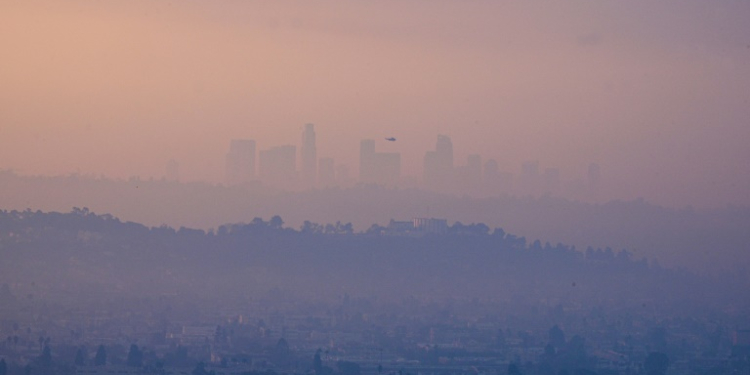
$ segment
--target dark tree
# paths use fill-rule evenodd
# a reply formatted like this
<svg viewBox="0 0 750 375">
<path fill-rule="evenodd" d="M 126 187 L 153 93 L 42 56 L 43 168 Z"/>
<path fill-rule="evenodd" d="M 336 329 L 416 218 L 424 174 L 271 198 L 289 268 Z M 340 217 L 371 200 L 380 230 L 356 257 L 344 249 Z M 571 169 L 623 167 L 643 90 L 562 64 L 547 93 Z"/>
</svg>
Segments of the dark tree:
<svg viewBox="0 0 750 375">
<path fill-rule="evenodd" d="M 665 375 L 669 366 L 669 359 L 667 355 L 663 353 L 659 352 L 651 352 L 647 357 L 644 363 L 644 368 L 647 375 Z"/>
<path fill-rule="evenodd" d="M 335 233 L 338 234 L 352 234 L 353 232 L 353 228 L 351 223 L 342 224 L 341 222 L 337 221 L 335 225 Z"/>
<path fill-rule="evenodd" d="M 521 373 L 519 367 L 515 363 L 511 363 L 510 365 L 509 363 L 508 369 L 507 371 L 508 375 L 520 375 Z"/>
<path fill-rule="evenodd" d="M 587 353 L 585 347 L 585 340 L 581 336 L 575 335 L 571 339 L 566 346 L 566 361 L 569 368 L 585 368 L 587 360 Z"/>
<path fill-rule="evenodd" d="M 94 360 L 94 365 L 97 366 L 102 366 L 106 365 L 107 357 L 106 350 L 104 346 L 100 345 L 97 350 Z"/>
<path fill-rule="evenodd" d="M 49 346 L 44 346 L 43 352 L 42 353 L 38 360 L 39 365 L 43 367 L 47 367 L 48 368 L 52 366 L 52 359 L 51 350 Z"/>
<path fill-rule="evenodd" d="M 545 346 L 544 351 L 545 356 L 550 357 L 554 357 L 556 353 L 556 349 L 555 346 L 551 343 L 550 343 Z"/>
<path fill-rule="evenodd" d="M 4 359 L 0 359 L 0 375 L 7 375 L 7 365 L 5 359 L 3 358 Z"/>
<path fill-rule="evenodd" d="M 288 343 L 284 338 L 280 338 L 277 343 L 275 348 L 272 354 L 272 361 L 277 365 L 281 367 L 285 367 L 288 363 L 290 358 L 290 349 Z"/>
<path fill-rule="evenodd" d="M 175 359 L 176 364 L 180 365 L 184 365 L 188 363 L 189 361 L 188 351 L 187 347 L 181 346 L 181 345 L 177 347 Z"/>
<path fill-rule="evenodd" d="M 141 367 L 143 359 L 143 354 L 136 344 L 131 344 L 127 357 L 127 361 L 126 362 L 128 366 L 135 367 Z"/>
<path fill-rule="evenodd" d="M 196 364 L 196 366 L 191 373 L 191 375 L 209 375 L 213 373 L 213 371 L 211 372 L 206 371 L 204 362 L 200 362 Z"/>
<path fill-rule="evenodd" d="M 85 351 L 83 347 L 81 347 L 77 350 L 75 358 L 74 363 L 77 366 L 84 366 L 86 363 L 86 357 Z"/>
<path fill-rule="evenodd" d="M 342 375 L 360 375 L 361 370 L 359 365 L 356 363 L 348 361 L 338 361 L 337 364 L 339 371 Z"/>
<path fill-rule="evenodd" d="M 561 348 L 565 346 L 566 341 L 564 332 L 560 329 L 558 325 L 554 325 L 549 331 L 548 334 L 550 343 L 557 348 Z"/>
<path fill-rule="evenodd" d="M 498 329 L 495 341 L 496 341 L 496 345 L 501 348 L 504 348 L 506 344 L 506 337 L 505 333 L 502 329 Z"/>
<path fill-rule="evenodd" d="M 367 229 L 365 233 L 369 235 L 379 235 L 385 232 L 386 228 L 377 224 L 373 224 L 370 228 Z M 325 232 L 328 233 L 328 229 L 327 228 L 331 224 L 327 224 Z"/>
<path fill-rule="evenodd" d="M 653 347 L 657 351 L 662 351 L 666 350 L 667 346 L 667 333 L 665 327 L 655 327 L 650 329 L 648 335 L 649 340 Z"/>
<path fill-rule="evenodd" d="M 313 366 L 316 375 L 319 375 L 323 373 L 323 367 L 321 357 L 321 349 L 318 349 L 314 355 Z"/>
<path fill-rule="evenodd" d="M 268 224 L 270 228 L 278 230 L 278 229 L 282 229 L 284 223 L 280 216 L 276 215 L 278 216 L 273 216 L 270 220 Z"/>
</svg>

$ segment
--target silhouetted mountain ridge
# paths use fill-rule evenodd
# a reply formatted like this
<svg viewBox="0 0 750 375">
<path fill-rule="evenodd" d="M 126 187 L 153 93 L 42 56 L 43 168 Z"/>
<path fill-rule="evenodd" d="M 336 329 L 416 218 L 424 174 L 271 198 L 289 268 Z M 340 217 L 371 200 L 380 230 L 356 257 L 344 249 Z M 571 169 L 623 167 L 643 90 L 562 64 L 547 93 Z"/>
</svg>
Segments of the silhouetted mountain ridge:
<svg viewBox="0 0 750 375">
<path fill-rule="evenodd" d="M 69 213 L 18 211 L 0 211 L 0 241 L 5 260 L 1 266 L 2 282 L 31 283 L 48 286 L 48 292 L 63 290 L 69 293 L 131 293 L 149 295 L 178 293 L 229 298 L 260 295 L 274 289 L 285 290 L 301 298 L 326 299 L 346 294 L 398 299 L 414 295 L 430 299 L 456 298 L 558 300 L 580 300 L 604 302 L 616 298 L 619 302 L 636 304 L 645 300 L 666 303 L 682 300 L 696 304 L 725 303 L 747 297 L 747 277 L 743 274 L 711 278 L 683 270 L 663 268 L 644 259 L 636 259 L 627 250 L 597 249 L 578 250 L 570 246 L 528 241 L 499 229 L 489 230 L 484 224 L 464 225 L 457 222 L 445 234 L 429 234 L 419 237 L 386 235 L 374 230 L 355 232 L 346 224 L 319 226 L 317 231 L 297 230 L 285 226 L 278 215 L 267 221 L 257 218 L 249 223 L 223 225 L 213 232 L 187 228 L 153 227 L 122 221 L 110 215 L 97 215 L 85 209 L 75 209 Z"/>
<path fill-rule="evenodd" d="M 750 258 L 745 251 L 750 245 L 750 209 L 746 207 L 729 207 L 710 209 L 687 208 L 679 209 L 656 206 L 643 200 L 619 201 L 597 204 L 572 201 L 554 197 L 517 197 L 501 195 L 489 198 L 447 195 L 413 189 L 389 189 L 371 185 L 361 185 L 346 189 L 337 188 L 291 192 L 272 191 L 261 187 L 225 187 L 199 183 L 180 183 L 157 180 L 115 180 L 82 176 L 52 177 L 21 176 L 10 172 L 2 172 L 0 178 L 4 193 L 0 198 L 0 208 L 23 210 L 29 208 L 47 211 L 66 211 L 73 207 L 88 207 L 97 212 L 108 212 L 121 218 L 155 226 L 167 224 L 173 227 L 216 228 L 225 223 L 250 221 L 255 217 L 269 217 L 279 215 L 292 226 L 299 227 L 306 219 L 321 223 L 350 222 L 356 230 L 363 230 L 376 223 L 387 223 L 390 219 L 409 220 L 415 217 L 440 217 L 452 221 L 481 222 L 491 227 L 500 227 L 519 236 L 574 245 L 579 248 L 598 247 L 626 248 L 639 258 L 658 259 L 662 264 L 683 267 L 703 272 L 722 273 L 750 267 Z"/>
</svg>

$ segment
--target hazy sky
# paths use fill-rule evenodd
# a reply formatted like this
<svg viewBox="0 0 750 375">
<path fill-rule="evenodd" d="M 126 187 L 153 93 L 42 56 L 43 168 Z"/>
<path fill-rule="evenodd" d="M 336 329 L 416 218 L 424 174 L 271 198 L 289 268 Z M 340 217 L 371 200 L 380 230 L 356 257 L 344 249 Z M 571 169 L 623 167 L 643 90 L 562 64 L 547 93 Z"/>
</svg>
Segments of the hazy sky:
<svg viewBox="0 0 750 375">
<path fill-rule="evenodd" d="M 180 161 L 183 180 L 222 180 L 224 155 L 232 138 L 256 138 L 259 148 L 298 142 L 303 124 L 311 121 L 317 125 L 318 154 L 350 165 L 355 176 L 359 139 L 397 136 L 396 143 L 379 142 L 380 149 L 402 152 L 404 174 L 421 175 L 422 158 L 439 133 L 450 135 L 460 164 L 470 152 L 497 159 L 501 169 L 517 173 L 523 160 L 539 160 L 541 167 L 559 167 L 564 176 L 582 175 L 589 161 L 601 164 L 604 177 L 619 179 L 622 198 L 642 197 L 665 205 L 699 205 L 750 204 L 750 1 L 671 1 L 466 1 L 458 0 L 352 1 L 4 1 L 0 5 L 0 164 L 24 174 L 64 174 L 76 172 L 122 178 L 135 175 L 162 177 L 168 159 Z"/>
</svg>

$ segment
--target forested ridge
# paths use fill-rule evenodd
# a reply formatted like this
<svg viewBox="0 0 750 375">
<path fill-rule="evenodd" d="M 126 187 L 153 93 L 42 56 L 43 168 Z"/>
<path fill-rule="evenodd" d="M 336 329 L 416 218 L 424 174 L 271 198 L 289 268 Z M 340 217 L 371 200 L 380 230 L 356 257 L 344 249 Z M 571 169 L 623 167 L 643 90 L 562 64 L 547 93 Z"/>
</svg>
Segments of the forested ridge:
<svg viewBox="0 0 750 375">
<path fill-rule="evenodd" d="M 350 225 L 339 223 L 323 225 L 307 222 L 299 229 L 285 227 L 282 218 L 275 216 L 268 220 L 257 218 L 249 223 L 228 224 L 209 231 L 188 228 L 150 227 L 77 208 L 68 213 L 20 211 L 0 211 L 0 239 L 3 282 L 27 282 L 46 283 L 52 288 L 128 290 L 139 293 L 208 293 L 231 296 L 283 290 L 299 296 L 332 297 L 345 293 L 400 298 L 416 295 L 428 298 L 472 298 L 495 299 L 509 298 L 554 299 L 578 298 L 605 301 L 616 295 L 619 301 L 638 300 L 719 300 L 727 302 L 747 295 L 743 274 L 726 275 L 722 278 L 711 278 L 683 270 L 664 268 L 644 258 L 636 259 L 628 250 L 596 249 L 578 249 L 569 246 L 531 241 L 482 224 L 453 223 L 444 234 L 429 233 L 419 236 L 390 235 L 377 225 L 363 232 L 354 232 Z"/>
</svg>

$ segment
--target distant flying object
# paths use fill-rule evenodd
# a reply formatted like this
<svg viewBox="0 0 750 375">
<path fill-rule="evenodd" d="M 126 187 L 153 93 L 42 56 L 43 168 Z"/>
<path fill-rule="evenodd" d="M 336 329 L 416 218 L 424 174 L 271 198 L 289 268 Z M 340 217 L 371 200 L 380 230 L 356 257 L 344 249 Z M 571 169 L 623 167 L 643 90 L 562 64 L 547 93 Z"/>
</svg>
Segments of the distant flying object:
<svg viewBox="0 0 750 375">
<path fill-rule="evenodd" d="M 393 142 L 397 140 L 396 139 L 395 137 L 387 137 L 389 138 L 385 138 L 385 140 Z"/>
</svg>

